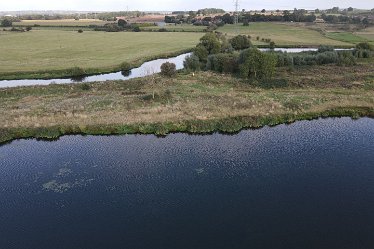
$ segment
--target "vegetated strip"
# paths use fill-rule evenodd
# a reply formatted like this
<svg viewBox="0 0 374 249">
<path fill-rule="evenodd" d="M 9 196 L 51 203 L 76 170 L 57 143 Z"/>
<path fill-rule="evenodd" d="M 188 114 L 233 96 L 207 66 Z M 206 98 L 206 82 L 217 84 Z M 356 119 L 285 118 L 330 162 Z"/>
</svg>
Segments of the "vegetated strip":
<svg viewBox="0 0 374 249">
<path fill-rule="evenodd" d="M 266 126 L 275 126 L 281 124 L 289 124 L 297 121 L 308 120 L 312 120 L 320 118 L 345 117 L 350 117 L 356 119 L 363 117 L 367 117 L 374 118 L 374 108 L 364 107 L 341 107 L 318 112 L 309 112 L 294 114 L 291 113 L 278 115 L 256 116 L 245 116 L 229 117 L 220 119 L 204 120 L 190 120 L 174 122 L 156 123 L 123 124 L 103 125 L 73 126 L 34 127 L 8 128 L 0 128 L 0 145 L 8 143 L 16 139 L 23 139 L 34 138 L 42 140 L 55 140 L 65 135 L 115 135 L 138 134 L 153 134 L 159 136 L 164 136 L 171 133 L 182 132 L 192 134 L 208 134 L 216 132 L 229 134 L 238 132 L 244 129 L 250 128 L 254 129 Z"/>
<path fill-rule="evenodd" d="M 121 71 L 121 65 L 116 65 L 116 66 L 100 68 L 92 68 L 82 69 L 84 72 L 84 74 L 76 75 L 74 72 L 74 68 L 70 68 L 59 70 L 47 70 L 28 72 L 30 71 L 23 71 L 7 73 L 0 73 L 0 80 L 11 80 L 34 79 L 46 79 L 65 78 L 69 78 L 79 76 L 89 76 L 101 74 L 110 73 Z M 158 55 L 154 56 L 150 56 L 138 59 L 129 63 L 131 67 L 130 69 L 136 68 L 147 62 L 154 60 L 160 59 L 164 59 L 181 55 L 187 53 L 192 52 L 193 48 L 189 49 L 186 49 L 175 52 L 165 53 Z"/>
</svg>

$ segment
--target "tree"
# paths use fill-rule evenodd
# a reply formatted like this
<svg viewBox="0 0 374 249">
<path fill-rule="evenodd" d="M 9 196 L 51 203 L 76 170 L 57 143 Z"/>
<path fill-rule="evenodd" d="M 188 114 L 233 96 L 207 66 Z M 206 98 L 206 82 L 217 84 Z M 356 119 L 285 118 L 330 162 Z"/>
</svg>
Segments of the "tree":
<svg viewBox="0 0 374 249">
<path fill-rule="evenodd" d="M 350 6 L 347 10 L 349 11 L 347 12 L 352 12 L 354 9 L 351 7 Z"/>
<path fill-rule="evenodd" d="M 186 57 L 184 63 L 183 61 L 184 68 L 190 71 L 196 71 L 200 70 L 200 64 L 199 57 L 193 54 Z"/>
<path fill-rule="evenodd" d="M 168 77 L 170 77 L 170 78 L 175 76 L 176 74 L 176 65 L 174 63 L 166 62 L 161 65 L 161 75 Z"/>
<path fill-rule="evenodd" d="M 261 13 L 265 13 L 266 11 L 267 10 L 263 9 L 262 8 Z"/>
<path fill-rule="evenodd" d="M 226 24 L 232 24 L 234 23 L 234 19 L 232 15 L 231 17 L 231 15 L 227 13 L 221 17 L 222 21 Z"/>
<path fill-rule="evenodd" d="M 240 35 L 236 36 L 230 40 L 230 43 L 235 50 L 241 50 L 249 48 L 252 45 L 248 37 L 244 35 Z"/>
<path fill-rule="evenodd" d="M 9 19 L 3 19 L 1 22 L 1 26 L 4 27 L 12 27 L 12 21 Z"/>
<path fill-rule="evenodd" d="M 241 53 L 239 61 L 240 67 L 239 65 L 240 74 L 245 78 L 263 79 L 270 78 L 274 74 L 277 63 L 277 57 L 270 53 L 263 53 L 256 48 L 252 48 L 245 50 Z"/>
<path fill-rule="evenodd" d="M 31 31 L 32 29 L 32 27 L 28 26 L 27 28 L 26 26 L 26 31 Z"/>
<path fill-rule="evenodd" d="M 121 19 L 119 19 L 118 22 L 118 26 L 123 27 L 124 27 L 128 24 L 127 23 L 125 20 Z"/>
<path fill-rule="evenodd" d="M 275 42 L 273 41 L 271 41 L 269 45 L 271 50 L 274 50 L 275 48 Z"/>
<path fill-rule="evenodd" d="M 139 26 L 135 26 L 133 29 L 133 32 L 141 32 L 141 30 Z"/>
<path fill-rule="evenodd" d="M 219 53 L 221 50 L 221 44 L 216 34 L 212 33 L 207 33 L 207 34 L 203 36 L 200 40 L 200 44 L 205 47 L 209 55 Z"/>
</svg>

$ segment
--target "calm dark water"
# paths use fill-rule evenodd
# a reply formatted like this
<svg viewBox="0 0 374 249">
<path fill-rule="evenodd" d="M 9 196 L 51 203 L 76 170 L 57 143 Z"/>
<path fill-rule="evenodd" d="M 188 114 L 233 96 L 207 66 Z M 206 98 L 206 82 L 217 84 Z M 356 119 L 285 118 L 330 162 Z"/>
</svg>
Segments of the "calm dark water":
<svg viewBox="0 0 374 249">
<path fill-rule="evenodd" d="M 32 140 L 22 140 L 0 147 L 0 249 L 56 248 L 77 249 L 146 248 L 163 249 L 242 248 L 265 249 L 374 249 L 374 120 L 364 118 L 356 121 L 346 118 L 299 122 L 291 125 L 243 131 L 236 135 L 222 135 L 192 136 L 184 134 L 175 134 L 162 138 L 138 135 L 102 137 L 67 136 L 55 142 L 47 142 Z"/>
</svg>

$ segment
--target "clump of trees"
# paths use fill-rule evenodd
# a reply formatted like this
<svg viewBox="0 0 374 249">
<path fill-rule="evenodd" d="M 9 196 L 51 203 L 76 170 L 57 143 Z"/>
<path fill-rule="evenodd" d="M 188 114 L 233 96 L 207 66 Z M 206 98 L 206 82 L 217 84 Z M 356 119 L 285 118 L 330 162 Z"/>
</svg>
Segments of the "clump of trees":
<svg viewBox="0 0 374 249">
<path fill-rule="evenodd" d="M 168 77 L 170 78 L 175 76 L 176 74 L 176 65 L 174 63 L 166 62 L 161 65 L 161 75 L 166 76 L 164 77 Z"/>
<path fill-rule="evenodd" d="M 12 27 L 12 20 L 11 20 L 7 18 L 6 18 L 2 20 L 1 21 L 1 26 L 4 27 Z"/>
<path fill-rule="evenodd" d="M 236 50 L 241 50 L 246 49 L 252 46 L 250 39 L 249 40 L 248 36 L 242 35 L 238 35 L 231 39 L 230 42 L 231 46 Z"/>
</svg>

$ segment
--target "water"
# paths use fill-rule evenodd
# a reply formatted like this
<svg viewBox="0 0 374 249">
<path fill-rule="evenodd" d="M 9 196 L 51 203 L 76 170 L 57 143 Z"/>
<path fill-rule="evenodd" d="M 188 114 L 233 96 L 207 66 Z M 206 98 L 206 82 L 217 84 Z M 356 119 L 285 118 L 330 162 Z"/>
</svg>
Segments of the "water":
<svg viewBox="0 0 374 249">
<path fill-rule="evenodd" d="M 174 57 L 166 59 L 159 59 L 147 62 L 143 64 L 139 67 L 131 70 L 128 75 L 119 72 L 103 74 L 89 76 L 85 77 L 67 78 L 54 79 L 42 80 L 35 79 L 13 80 L 0 80 L 0 88 L 10 87 L 25 86 L 39 85 L 60 84 L 78 83 L 87 82 L 87 83 L 92 82 L 114 80 L 126 80 L 143 77 L 157 73 L 161 72 L 160 68 L 163 63 L 168 62 L 176 64 L 176 69 L 179 70 L 184 68 L 183 64 L 184 60 L 189 53 Z"/>
<path fill-rule="evenodd" d="M 176 64 L 176 69 L 179 70 L 184 68 L 183 63 L 185 59 L 191 53 L 187 53 L 178 56 L 166 59 L 160 59 L 147 62 L 142 65 L 138 68 L 132 69 L 129 73 L 129 75 L 124 74 L 121 72 L 102 74 L 84 77 L 69 78 L 65 78 L 42 80 L 34 79 L 12 80 L 0 80 L 0 88 L 10 87 L 39 85 L 60 84 L 78 83 L 87 82 L 87 83 L 92 82 L 114 80 L 126 80 L 143 77 L 157 73 L 161 72 L 160 68 L 162 64 L 166 62 L 170 62 Z M 311 48 L 276 48 L 275 51 L 279 51 L 292 53 L 296 53 L 310 51 L 316 51 L 319 49 Z M 269 51 L 269 49 L 259 49 L 262 51 Z"/>
<path fill-rule="evenodd" d="M 163 138 L 147 135 L 112 136 L 107 137 L 81 136 L 66 136 L 55 142 L 47 142 L 32 140 L 22 140 L 0 147 L 0 248 L 9 249 L 37 248 L 102 249 L 128 248 L 145 249 L 206 248 L 301 249 L 372 249 L 374 245 L 374 120 L 365 118 L 355 121 L 348 118 L 299 122 L 294 124 L 241 132 L 235 135 L 219 135 L 193 136 L 185 134 L 173 134 Z"/>
</svg>

